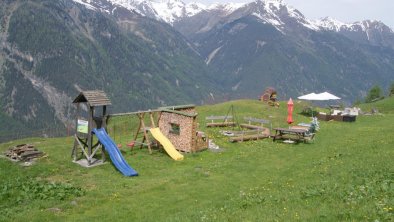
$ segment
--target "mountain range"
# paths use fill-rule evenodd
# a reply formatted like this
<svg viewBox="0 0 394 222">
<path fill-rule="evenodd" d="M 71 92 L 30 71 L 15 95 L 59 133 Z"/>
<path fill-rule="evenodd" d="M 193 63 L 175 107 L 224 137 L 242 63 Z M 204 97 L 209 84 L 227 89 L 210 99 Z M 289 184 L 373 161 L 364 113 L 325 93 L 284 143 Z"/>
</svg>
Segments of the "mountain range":
<svg viewBox="0 0 394 222">
<path fill-rule="evenodd" d="M 241 4 L 234 3 L 205 5 L 198 3 L 186 4 L 179 0 L 53 0 L 5 0 L 0 3 L 0 106 L 0 135 L 13 130 L 31 132 L 37 129 L 63 128 L 72 122 L 74 110 L 71 102 L 80 90 L 101 89 L 107 92 L 113 103 L 112 112 L 119 112 L 153 108 L 159 106 L 186 103 L 204 103 L 236 98 L 257 98 L 265 87 L 272 86 L 278 90 L 280 98 L 294 97 L 313 91 L 329 91 L 343 98 L 344 103 L 364 97 L 368 89 L 376 84 L 386 87 L 394 80 L 394 34 L 391 28 L 379 21 L 367 20 L 348 24 L 329 18 L 309 20 L 299 11 L 280 0 L 262 0 Z"/>
<path fill-rule="evenodd" d="M 150 18 L 167 23 L 188 39 L 200 54 L 209 68 L 215 72 L 215 77 L 221 84 L 232 98 L 243 97 L 255 97 L 262 87 L 270 85 L 277 87 L 285 97 L 296 95 L 313 90 L 330 90 L 338 94 L 348 102 L 365 96 L 365 92 L 374 84 L 381 84 L 386 88 L 389 80 L 393 80 L 393 64 L 394 34 L 391 28 L 379 21 L 367 20 L 347 24 L 328 17 L 317 20 L 309 20 L 299 11 L 280 0 L 259 0 L 248 3 L 231 3 L 221 4 L 217 3 L 207 6 L 200 3 L 185 3 L 180 0 L 155 1 L 115 0 L 106 1 L 107 10 L 103 10 L 101 6 L 103 1 L 86 0 L 75 0 L 88 5 L 94 10 L 100 10 L 109 13 L 120 8 L 125 8 Z M 338 88 L 338 78 L 342 82 Z"/>
</svg>

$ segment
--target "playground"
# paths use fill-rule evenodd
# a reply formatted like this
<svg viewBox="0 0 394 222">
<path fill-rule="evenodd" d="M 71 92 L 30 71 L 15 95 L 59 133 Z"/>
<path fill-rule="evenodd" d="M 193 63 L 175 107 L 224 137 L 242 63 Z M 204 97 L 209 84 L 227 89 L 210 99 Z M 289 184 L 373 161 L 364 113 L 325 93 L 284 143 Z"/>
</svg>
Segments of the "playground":
<svg viewBox="0 0 394 222">
<path fill-rule="evenodd" d="M 162 220 L 167 221 L 266 221 L 323 220 L 327 221 L 366 220 L 389 221 L 393 214 L 392 161 L 394 141 L 387 138 L 387 132 L 394 132 L 393 125 L 385 123 L 394 120 L 393 113 L 382 111 L 386 116 L 360 116 L 358 121 L 352 123 L 332 122 L 321 122 L 318 134 L 313 143 L 288 144 L 267 139 L 231 143 L 227 136 L 221 135 L 220 130 L 233 130 L 232 127 L 224 128 L 206 127 L 206 117 L 226 115 L 231 106 L 235 107 L 238 122 L 246 122 L 243 117 L 268 120 L 270 124 L 263 123 L 266 128 L 288 127 L 286 102 L 282 102 L 278 108 L 252 100 L 243 100 L 208 106 L 196 107 L 198 127 L 224 151 L 212 152 L 208 149 L 201 152 L 181 152 L 185 159 L 176 161 L 162 148 L 153 145 L 151 154 L 147 146 L 139 147 L 136 142 L 133 148 L 126 145 L 132 141 L 140 123 L 138 116 L 134 115 L 131 120 L 126 114 L 110 117 L 106 131 L 127 163 L 138 173 L 137 177 L 123 176 L 108 158 L 103 165 L 86 168 L 72 162 L 71 151 L 76 138 L 33 138 L 1 144 L 0 151 L 22 143 L 29 143 L 46 153 L 46 157 L 39 159 L 38 163 L 26 168 L 1 158 L 0 220 L 22 221 L 28 218 L 32 221 L 80 221 L 93 220 L 146 221 Z M 308 122 L 310 118 L 300 114 L 303 106 L 295 105 L 293 120 L 299 122 Z M 145 124 L 150 126 L 149 114 L 145 114 Z M 94 138 L 93 145 L 97 142 Z"/>
<path fill-rule="evenodd" d="M 141 111 L 125 113 L 107 114 L 107 106 L 112 105 L 105 92 L 97 90 L 92 91 L 83 91 L 75 98 L 73 102 L 76 106 L 77 112 L 75 121 L 76 127 L 74 138 L 74 145 L 72 151 L 73 162 L 85 167 L 92 167 L 104 164 L 106 160 L 106 152 L 115 167 L 125 176 L 137 176 L 138 174 L 127 162 L 124 158 L 120 150 L 122 143 L 116 144 L 112 138 L 107 134 L 107 125 L 110 118 L 121 116 L 131 119 L 134 115 L 138 117 L 138 126 L 133 138 L 127 145 L 131 149 L 138 145 L 142 149 L 145 145 L 148 149 L 150 154 L 152 154 L 152 146 L 161 146 L 170 157 L 175 160 L 183 160 L 183 155 L 178 151 L 193 152 L 208 148 L 208 140 L 203 133 L 198 133 L 196 119 L 197 115 L 194 105 L 189 105 L 165 107 L 160 107 L 154 110 Z M 148 118 L 149 124 L 145 124 L 146 118 Z M 124 133 L 126 125 L 123 125 L 123 133 Z M 96 159 L 99 154 L 101 159 Z M 115 135 L 115 129 L 111 132 Z M 130 128 L 132 124 L 126 126 Z M 130 123 L 135 121 L 131 120 Z"/>
</svg>

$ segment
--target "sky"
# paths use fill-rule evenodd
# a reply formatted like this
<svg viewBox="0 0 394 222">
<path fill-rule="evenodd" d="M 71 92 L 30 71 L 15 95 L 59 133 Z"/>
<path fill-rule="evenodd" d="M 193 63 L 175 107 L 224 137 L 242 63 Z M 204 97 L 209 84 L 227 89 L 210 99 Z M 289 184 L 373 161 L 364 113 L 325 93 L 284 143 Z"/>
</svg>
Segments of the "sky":
<svg viewBox="0 0 394 222">
<path fill-rule="evenodd" d="M 394 0 L 283 0 L 283 2 L 297 9 L 309 19 L 316 19 L 329 16 L 343 22 L 350 23 L 368 19 L 381 21 L 387 25 L 392 29 L 394 29 Z M 200 2 L 208 5 L 215 2 L 219 2 L 223 3 L 228 2 L 250 2 L 254 0 L 185 0 L 185 2 Z"/>
</svg>

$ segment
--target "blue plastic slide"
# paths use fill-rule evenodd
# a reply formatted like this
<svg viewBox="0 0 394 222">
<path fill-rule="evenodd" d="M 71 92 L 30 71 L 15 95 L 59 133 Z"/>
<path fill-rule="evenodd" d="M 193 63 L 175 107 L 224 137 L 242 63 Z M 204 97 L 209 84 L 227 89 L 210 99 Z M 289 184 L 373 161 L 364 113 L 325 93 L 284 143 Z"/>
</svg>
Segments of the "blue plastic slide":
<svg viewBox="0 0 394 222">
<path fill-rule="evenodd" d="M 111 160 L 114 165 L 123 175 L 128 176 L 137 176 L 138 174 L 134 169 L 130 167 L 123 157 L 120 151 L 116 145 L 113 141 L 108 135 L 104 128 L 96 129 L 97 128 L 93 129 L 93 133 L 96 135 L 98 139 L 105 148 L 109 155 Z"/>
</svg>

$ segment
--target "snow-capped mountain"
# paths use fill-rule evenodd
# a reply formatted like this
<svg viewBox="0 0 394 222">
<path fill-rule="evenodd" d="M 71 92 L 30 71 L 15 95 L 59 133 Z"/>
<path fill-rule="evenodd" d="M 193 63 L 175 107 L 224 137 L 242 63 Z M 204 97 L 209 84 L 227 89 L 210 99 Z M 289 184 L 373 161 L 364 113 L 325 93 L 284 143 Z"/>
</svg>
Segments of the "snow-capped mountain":
<svg viewBox="0 0 394 222">
<path fill-rule="evenodd" d="M 315 21 L 316 26 L 318 26 L 319 30 L 326 31 L 333 31 L 341 34 L 355 41 L 363 43 L 394 48 L 394 33 L 392 29 L 383 23 L 379 21 L 373 20 L 367 20 L 351 23 L 345 23 L 329 17 L 325 17 L 325 18 Z"/>
<path fill-rule="evenodd" d="M 316 22 L 314 23 L 322 29 L 339 32 L 342 31 L 367 31 L 372 29 L 379 30 L 382 32 L 392 32 L 392 30 L 382 22 L 374 20 L 367 20 L 351 23 L 345 23 L 333 18 L 329 17 L 327 17 L 314 21 Z"/>
<path fill-rule="evenodd" d="M 280 31 L 284 33 L 289 29 L 292 29 L 293 25 L 306 27 L 306 28 L 315 30 L 319 29 L 314 23 L 305 18 L 303 14 L 296 9 L 288 5 L 281 0 L 257 0 L 247 4 L 240 8 L 235 10 L 232 14 L 238 14 L 243 16 L 247 15 L 251 15 L 256 17 L 262 22 L 266 24 L 270 24 Z"/>
<path fill-rule="evenodd" d="M 223 23 L 223 16 L 230 16 L 226 19 L 234 20 L 246 15 L 251 15 L 259 18 L 261 22 L 272 25 L 278 30 L 284 33 L 290 29 L 298 26 L 317 31 L 354 32 L 360 33 L 362 31 L 368 40 L 368 33 L 372 30 L 382 33 L 394 33 L 389 27 L 378 21 L 372 21 L 368 20 L 352 23 L 345 23 L 328 17 L 318 20 L 309 20 L 298 10 L 281 0 L 257 0 L 247 3 L 214 3 L 210 5 L 194 2 L 185 4 L 182 0 L 73 0 L 73 1 L 84 5 L 88 8 L 95 10 L 100 10 L 108 13 L 112 13 L 120 7 L 139 14 L 145 16 L 160 20 L 172 25 L 183 21 L 195 16 L 216 17 L 215 21 Z M 208 27 L 212 27 L 217 24 L 208 23 Z M 210 29 L 204 26 L 205 31 Z"/>
<path fill-rule="evenodd" d="M 248 3 L 215 3 L 210 5 L 194 2 L 185 4 L 182 0 L 72 0 L 94 10 L 100 10 L 111 14 L 119 8 L 123 8 L 141 15 L 163 21 L 182 30 L 185 23 L 184 20 L 187 20 L 187 25 L 194 26 L 196 22 L 200 29 L 188 27 L 187 30 L 196 32 L 207 31 L 219 23 L 232 21 L 246 15 L 251 15 L 257 17 L 263 23 L 270 24 L 283 33 L 299 28 L 306 28 L 315 31 L 328 31 L 341 32 L 349 37 L 362 34 L 368 40 L 375 38 L 376 35 L 385 35 L 385 33 L 393 34 L 392 30 L 381 22 L 368 20 L 352 23 L 345 23 L 328 17 L 317 20 L 308 20 L 300 11 L 280 0 L 258 0 Z M 202 20 L 207 23 L 203 27 Z M 195 17 L 199 19 L 189 19 Z M 178 24 L 182 24 L 180 28 Z"/>
<path fill-rule="evenodd" d="M 73 1 L 84 5 L 88 8 L 94 10 L 100 10 L 109 13 L 113 13 L 117 8 L 121 7 L 126 9 L 137 13 L 141 15 L 149 17 L 166 22 L 167 23 L 172 24 L 176 21 L 185 17 L 190 17 L 208 8 L 204 5 L 196 2 L 186 4 L 180 0 L 73 0 Z"/>
</svg>

